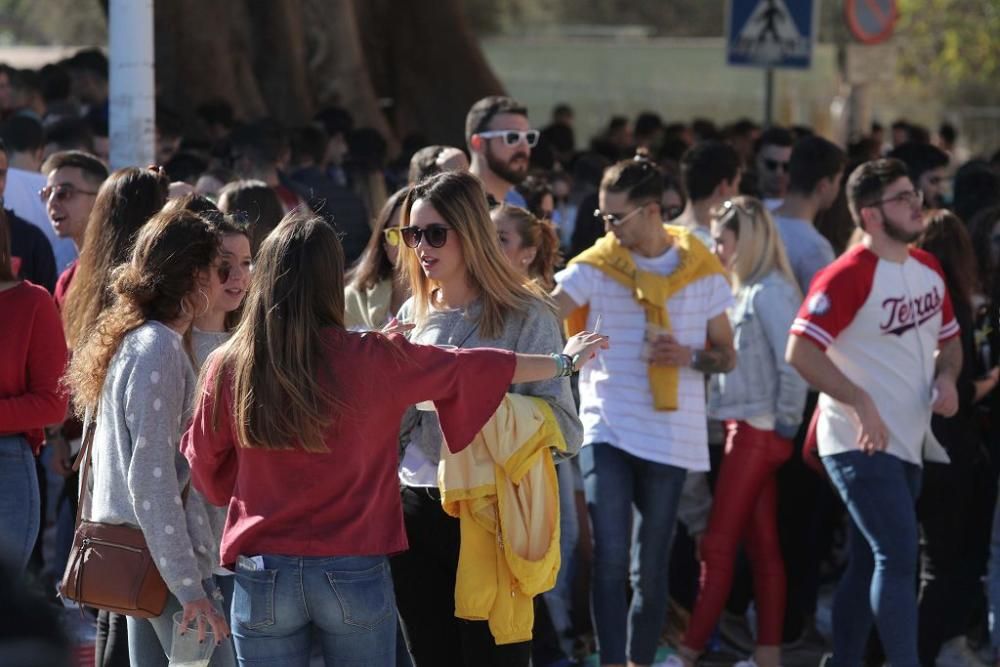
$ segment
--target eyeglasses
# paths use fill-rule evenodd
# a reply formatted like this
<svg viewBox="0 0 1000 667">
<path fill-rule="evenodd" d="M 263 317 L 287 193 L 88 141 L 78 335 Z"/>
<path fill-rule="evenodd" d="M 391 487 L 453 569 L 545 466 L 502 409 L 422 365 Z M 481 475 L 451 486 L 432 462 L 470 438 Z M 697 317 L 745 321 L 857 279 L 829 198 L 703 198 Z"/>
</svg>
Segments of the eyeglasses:
<svg viewBox="0 0 1000 667">
<path fill-rule="evenodd" d="M 422 229 L 415 226 L 404 227 L 399 229 L 403 241 L 408 248 L 417 248 L 421 241 L 424 240 L 433 248 L 440 248 L 445 245 L 447 238 L 447 233 L 453 229 L 440 225 L 431 225 Z"/>
<path fill-rule="evenodd" d="M 607 225 L 618 227 L 624 224 L 626 221 L 634 216 L 644 208 L 646 204 L 644 203 L 637 206 L 631 211 L 623 216 L 618 214 L 609 213 L 605 213 L 598 209 L 594 209 L 594 217 L 600 219 Z"/>
<path fill-rule="evenodd" d="M 511 147 L 515 146 L 524 141 L 529 147 L 533 147 L 537 144 L 539 137 L 539 131 L 535 130 L 520 131 L 512 130 L 493 130 L 476 133 L 481 137 L 489 139 L 489 138 L 502 137 L 506 146 Z"/>
<path fill-rule="evenodd" d="M 782 171 L 786 173 L 789 171 L 789 162 L 770 159 L 764 159 L 763 163 L 766 169 L 773 172 L 778 171 Z"/>
<path fill-rule="evenodd" d="M 918 190 L 907 190 L 878 201 L 870 205 L 871 207 L 894 203 L 902 203 L 911 207 L 920 206 L 922 205 L 924 198 L 923 192 Z"/>
<path fill-rule="evenodd" d="M 663 209 L 663 220 L 672 220 L 676 218 L 682 214 L 684 210 L 684 206 L 671 206 Z"/>
<path fill-rule="evenodd" d="M 400 227 L 391 227 L 383 230 L 384 239 L 387 245 L 391 247 L 397 247 L 400 243 L 401 238 Z"/>
<path fill-rule="evenodd" d="M 63 202 L 67 202 L 72 199 L 78 194 L 92 195 L 96 195 L 97 191 L 90 191 L 80 190 L 70 183 L 63 183 L 51 186 L 48 185 L 39 190 L 38 195 L 43 203 L 47 203 L 54 194 L 56 201 Z"/>
</svg>

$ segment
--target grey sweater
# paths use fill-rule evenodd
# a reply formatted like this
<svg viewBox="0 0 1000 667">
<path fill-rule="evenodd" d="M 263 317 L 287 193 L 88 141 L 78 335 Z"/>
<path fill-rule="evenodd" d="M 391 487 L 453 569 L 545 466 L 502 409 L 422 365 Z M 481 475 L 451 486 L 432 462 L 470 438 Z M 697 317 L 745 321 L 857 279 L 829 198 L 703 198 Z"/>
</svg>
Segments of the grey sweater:
<svg viewBox="0 0 1000 667">
<path fill-rule="evenodd" d="M 180 493 L 191 477 L 188 464 L 178 449 L 180 437 L 190 415 L 196 380 L 195 373 L 178 333 L 159 322 L 148 322 L 127 334 L 110 363 L 102 390 L 93 445 L 92 504 L 84 515 L 95 521 L 136 526 L 142 530 L 153 558 L 168 587 L 182 604 L 205 597 L 201 581 L 211 576 L 219 557 L 219 540 L 213 535 L 203 498 L 192 488 L 184 504 Z"/>
<path fill-rule="evenodd" d="M 526 313 L 508 317 L 501 336 L 491 339 L 481 337 L 477 321 L 482 306 L 478 300 L 465 309 L 445 310 L 430 310 L 426 322 L 410 333 L 410 340 L 416 343 L 453 345 L 464 348 L 491 347 L 529 354 L 547 354 L 561 352 L 564 345 L 559 324 L 553 311 L 539 299 Z M 570 454 L 575 454 L 582 444 L 583 430 L 574 403 L 568 378 L 556 378 L 548 381 L 511 385 L 510 392 L 542 398 L 548 402 L 560 427 Z M 443 439 L 437 413 L 423 412 L 410 408 L 404 418 L 400 441 L 418 446 L 431 463 L 438 463 Z M 405 323 L 413 320 L 412 299 L 404 303 L 396 317 Z"/>
</svg>

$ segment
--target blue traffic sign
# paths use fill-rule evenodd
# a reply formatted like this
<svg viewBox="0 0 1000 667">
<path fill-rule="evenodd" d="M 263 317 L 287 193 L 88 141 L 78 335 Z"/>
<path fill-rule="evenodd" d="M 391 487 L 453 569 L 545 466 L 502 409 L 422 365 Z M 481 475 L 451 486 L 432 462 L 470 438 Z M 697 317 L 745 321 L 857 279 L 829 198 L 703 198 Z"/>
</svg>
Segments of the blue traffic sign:
<svg viewBox="0 0 1000 667">
<path fill-rule="evenodd" d="M 819 0 L 729 0 L 726 30 L 728 64 L 739 66 L 785 68 L 810 68 L 813 46 L 816 39 Z"/>
</svg>

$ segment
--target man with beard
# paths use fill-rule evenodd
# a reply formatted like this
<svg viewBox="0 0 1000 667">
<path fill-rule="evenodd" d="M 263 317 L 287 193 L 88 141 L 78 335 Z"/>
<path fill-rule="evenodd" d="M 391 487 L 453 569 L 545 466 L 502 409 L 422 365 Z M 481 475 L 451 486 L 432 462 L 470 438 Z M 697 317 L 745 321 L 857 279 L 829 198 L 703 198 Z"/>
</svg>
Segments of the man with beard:
<svg viewBox="0 0 1000 667">
<path fill-rule="evenodd" d="M 512 200 L 508 197 L 513 187 L 523 181 L 528 171 L 531 148 L 537 144 L 539 132 L 531 128 L 526 108 L 512 98 L 499 96 L 492 96 L 481 99 L 472 106 L 467 115 L 465 130 L 467 143 L 471 156 L 470 171 L 481 180 L 487 193 L 491 207 L 506 200 L 524 207 L 523 199 L 519 197 Z"/>
<path fill-rule="evenodd" d="M 852 173 L 845 188 L 853 219 L 865 233 L 863 241 L 818 273 L 792 327 L 786 357 L 803 378 L 821 392 L 816 430 L 820 458 L 850 514 L 849 563 L 838 587 L 833 610 L 833 665 L 862 665 L 867 638 L 874 620 L 890 665 L 918 665 L 916 578 L 918 538 L 915 504 L 920 485 L 922 459 L 947 461 L 947 455 L 930 430 L 931 412 L 950 417 L 959 408 L 955 382 L 963 361 L 959 332 L 940 265 L 929 253 L 908 247 L 922 232 L 921 194 L 908 177 L 906 164 L 892 158 L 865 162 Z"/>
<path fill-rule="evenodd" d="M 940 208 L 944 206 L 944 195 L 949 183 L 947 169 L 949 162 L 948 154 L 932 144 L 909 141 L 898 146 L 890 152 L 888 157 L 898 159 L 906 165 L 910 179 L 922 194 L 925 208 Z"/>
</svg>

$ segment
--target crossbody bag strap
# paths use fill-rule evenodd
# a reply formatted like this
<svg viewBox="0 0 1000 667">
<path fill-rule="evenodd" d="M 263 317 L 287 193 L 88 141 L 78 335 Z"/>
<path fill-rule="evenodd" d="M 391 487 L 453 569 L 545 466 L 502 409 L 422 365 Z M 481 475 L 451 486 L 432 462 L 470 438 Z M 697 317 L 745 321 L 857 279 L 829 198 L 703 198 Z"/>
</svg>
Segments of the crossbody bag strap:
<svg viewBox="0 0 1000 667">
<path fill-rule="evenodd" d="M 81 451 L 73 466 L 73 470 L 77 471 L 82 467 L 83 471 L 80 477 L 80 489 L 75 525 L 75 529 L 78 529 L 81 522 L 85 504 L 89 503 L 91 495 L 89 487 L 89 476 L 92 459 L 92 445 L 96 428 L 96 418 L 92 417 L 87 426 L 82 445 Z"/>
</svg>

